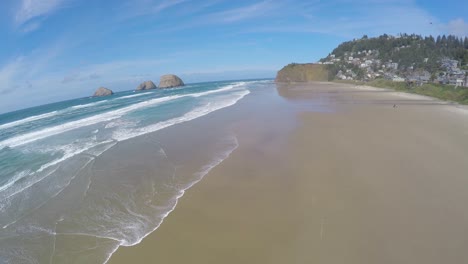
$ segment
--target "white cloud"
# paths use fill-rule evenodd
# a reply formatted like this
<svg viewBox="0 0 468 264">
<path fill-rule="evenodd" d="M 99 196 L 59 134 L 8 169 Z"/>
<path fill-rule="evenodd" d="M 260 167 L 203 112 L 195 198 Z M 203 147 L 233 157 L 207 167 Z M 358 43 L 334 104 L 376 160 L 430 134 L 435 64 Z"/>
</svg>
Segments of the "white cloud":
<svg viewBox="0 0 468 264">
<path fill-rule="evenodd" d="M 214 13 L 208 15 L 207 19 L 213 22 L 236 22 L 249 19 L 256 18 L 271 14 L 271 11 L 276 10 L 279 6 L 277 1 L 276 3 L 270 0 L 266 0 L 245 6 L 218 12 Z"/>
<path fill-rule="evenodd" d="M 169 61 L 165 60 L 145 59 L 131 59 L 129 60 L 122 60 L 110 61 L 102 63 L 90 64 L 85 66 L 78 69 L 80 76 L 90 76 L 94 74 L 101 76 L 112 76 L 116 77 L 121 76 L 126 76 L 132 74 L 140 73 L 144 69 L 150 69 L 162 65 Z"/>
<path fill-rule="evenodd" d="M 449 22 L 446 27 L 447 30 L 449 34 L 450 34 L 462 37 L 468 36 L 468 23 L 465 22 L 462 18 L 458 18 Z"/>
<path fill-rule="evenodd" d="M 18 99 L 25 95 L 25 91 L 29 90 L 31 83 L 26 79 L 21 77 L 27 73 L 25 66 L 27 65 L 25 57 L 17 57 L 8 63 L 0 67 L 0 91 L 1 97 L 0 112 L 12 109 L 17 109 Z"/>
<path fill-rule="evenodd" d="M 158 1 L 152 0 L 131 0 L 122 5 L 118 13 L 122 14 L 121 18 L 125 19 L 143 16 L 150 15 L 155 15 L 165 10 L 184 3 L 191 1 L 192 0 L 156 0 Z"/>
<path fill-rule="evenodd" d="M 28 23 L 27 23 L 23 26 L 21 30 L 23 33 L 27 33 L 37 30 L 41 25 L 41 23 L 37 21 L 36 22 Z"/>
<path fill-rule="evenodd" d="M 67 0 L 21 0 L 19 7 L 16 11 L 14 15 L 14 24 L 18 27 L 24 26 L 23 32 L 29 32 L 35 30 L 40 27 L 40 21 L 36 20 L 42 18 L 53 13 L 63 6 Z"/>
<path fill-rule="evenodd" d="M 134 60 L 122 60 L 110 61 L 102 63 L 90 64 L 76 68 L 65 74 L 61 81 L 61 84 L 69 84 L 77 82 L 85 82 L 90 85 L 95 84 L 97 85 L 97 82 L 103 82 L 134 81 L 141 80 L 141 73 L 148 69 L 154 69 L 169 61 L 167 60 L 158 60 L 144 59 L 140 60 L 136 59 Z"/>
<path fill-rule="evenodd" d="M 291 19 L 281 19 L 264 21 L 246 30 L 247 33 L 266 32 L 283 32 L 320 33 L 334 35 L 349 38 L 361 36 L 364 34 L 372 35 L 405 33 L 434 34 L 440 33 L 436 25 L 438 22 L 436 18 L 419 6 L 414 1 L 396 0 L 360 0 L 354 1 L 344 0 L 340 0 L 332 2 L 312 1 L 306 3 L 294 4 L 290 4 L 285 0 L 281 8 L 281 14 Z M 434 25 L 429 24 L 433 22 Z"/>
<path fill-rule="evenodd" d="M 51 67 L 55 60 L 61 53 L 63 49 L 61 42 L 57 44 L 45 49 L 38 49 L 26 54 L 19 55 L 1 65 L 0 66 L 0 94 L 3 94 L 0 98 L 0 112 L 10 110 L 17 109 L 26 106 L 30 106 L 39 102 L 44 102 L 44 99 L 53 95 L 49 92 L 56 88 L 53 84 L 57 82 L 54 75 L 50 73 Z"/>
<path fill-rule="evenodd" d="M 22 57 L 18 57 L 9 63 L 0 68 L 0 91 L 7 90 L 11 88 L 12 86 L 17 85 L 17 82 L 15 82 L 15 78 L 22 68 L 24 63 L 24 58 Z"/>
<path fill-rule="evenodd" d="M 187 0 L 166 0 L 158 3 L 151 7 L 150 10 L 153 13 L 158 13 L 164 10 L 173 6 L 178 5 L 182 3 L 189 1 Z"/>
</svg>

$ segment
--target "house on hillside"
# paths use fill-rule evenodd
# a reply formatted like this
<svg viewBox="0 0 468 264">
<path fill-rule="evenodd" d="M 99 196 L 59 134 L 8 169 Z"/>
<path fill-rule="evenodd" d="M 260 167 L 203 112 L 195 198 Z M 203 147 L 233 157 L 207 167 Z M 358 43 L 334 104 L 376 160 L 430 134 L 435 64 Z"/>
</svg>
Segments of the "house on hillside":
<svg viewBox="0 0 468 264">
<path fill-rule="evenodd" d="M 436 83 L 443 84 L 449 84 L 449 80 L 447 76 L 443 75 L 444 76 L 439 76 L 436 81 Z"/>
<path fill-rule="evenodd" d="M 390 60 L 389 62 L 385 64 L 385 68 L 390 69 L 398 70 L 398 63 L 394 63 Z"/>
<path fill-rule="evenodd" d="M 394 76 L 392 79 L 393 82 L 405 82 L 405 79 L 401 77 L 397 76 Z"/>
<path fill-rule="evenodd" d="M 441 62 L 441 66 L 449 71 L 457 71 L 459 70 L 458 67 L 459 62 L 457 60 L 447 59 L 442 59 Z"/>
<path fill-rule="evenodd" d="M 423 71 L 421 72 L 416 72 L 411 75 L 407 77 L 406 81 L 412 84 L 420 86 L 429 82 L 431 77 L 431 74 L 427 71 Z"/>
</svg>

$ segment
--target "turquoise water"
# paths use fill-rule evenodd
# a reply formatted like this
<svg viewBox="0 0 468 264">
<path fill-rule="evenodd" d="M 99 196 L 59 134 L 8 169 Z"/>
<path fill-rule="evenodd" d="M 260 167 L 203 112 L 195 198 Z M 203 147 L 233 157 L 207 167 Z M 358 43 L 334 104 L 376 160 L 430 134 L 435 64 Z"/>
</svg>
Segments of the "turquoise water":
<svg viewBox="0 0 468 264">
<path fill-rule="evenodd" d="M 159 225 L 164 217 L 174 208 L 177 198 L 199 178 L 184 180 L 177 179 L 178 188 L 174 188 L 173 168 L 165 160 L 164 149 L 155 145 L 153 171 L 158 171 L 158 177 L 141 176 L 142 181 L 132 182 L 105 170 L 112 161 L 104 162 L 98 159 L 103 153 L 129 140 L 204 116 L 210 113 L 233 105 L 250 93 L 251 89 L 259 85 L 271 85 L 271 81 L 239 81 L 192 84 L 182 88 L 138 92 L 128 91 L 101 98 L 83 98 L 41 106 L 0 115 L 0 263 L 33 263 L 52 262 L 59 263 L 68 258 L 75 256 L 73 252 L 57 248 L 56 241 L 60 233 L 73 243 L 84 239 L 69 238 L 69 234 L 94 237 L 92 241 L 101 239 L 108 240 L 90 259 L 81 261 L 104 262 L 119 245 L 134 245 Z M 222 158 L 237 146 L 236 140 L 226 140 L 216 150 Z M 108 200 L 113 201 L 125 210 L 112 209 Z M 121 224 L 136 227 L 127 232 L 122 231 Z M 142 182 L 154 186 L 149 190 L 140 186 Z M 134 197 L 127 194 L 135 189 L 141 190 Z M 83 169 L 92 166 L 92 173 L 84 173 Z M 212 165 L 223 161 L 218 156 Z M 143 197 L 151 200 L 151 207 L 148 203 Z M 98 185 L 99 179 L 107 184 Z M 118 192 L 128 187 L 127 192 Z M 130 158 L 126 163 L 133 164 Z M 53 205 L 60 202 L 64 205 Z"/>
</svg>

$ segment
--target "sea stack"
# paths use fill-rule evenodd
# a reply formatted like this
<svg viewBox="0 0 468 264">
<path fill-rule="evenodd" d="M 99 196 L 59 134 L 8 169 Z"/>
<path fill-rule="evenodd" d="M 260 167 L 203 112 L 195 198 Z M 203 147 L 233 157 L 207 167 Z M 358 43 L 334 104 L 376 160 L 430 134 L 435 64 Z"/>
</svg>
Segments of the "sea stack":
<svg viewBox="0 0 468 264">
<path fill-rule="evenodd" d="M 101 87 L 97 89 L 93 96 L 94 97 L 108 96 L 113 94 L 113 91 L 109 89 L 104 87 Z"/>
<path fill-rule="evenodd" d="M 150 81 L 146 81 L 140 84 L 136 89 L 136 91 L 140 91 L 147 90 L 155 89 L 157 88 L 155 84 L 152 81 L 148 80 Z"/>
<path fill-rule="evenodd" d="M 161 76 L 159 86 L 159 88 L 170 88 L 175 87 L 184 86 L 184 82 L 177 76 L 172 74 L 167 74 L 169 75 L 165 75 Z"/>
</svg>

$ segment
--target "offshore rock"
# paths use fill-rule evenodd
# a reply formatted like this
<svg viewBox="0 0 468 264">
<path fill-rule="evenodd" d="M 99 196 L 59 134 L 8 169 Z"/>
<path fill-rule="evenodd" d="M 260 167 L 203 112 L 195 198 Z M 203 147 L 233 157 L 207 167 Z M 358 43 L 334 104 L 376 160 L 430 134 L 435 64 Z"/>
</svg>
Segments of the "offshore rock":
<svg viewBox="0 0 468 264">
<path fill-rule="evenodd" d="M 109 89 L 104 87 L 101 87 L 97 89 L 93 96 L 94 97 L 108 96 L 113 94 L 113 91 Z"/>
<path fill-rule="evenodd" d="M 159 88 L 170 88 L 175 87 L 184 86 L 184 82 L 177 76 L 172 74 L 167 74 L 169 75 L 165 75 L 161 76 L 159 86 Z"/>
<path fill-rule="evenodd" d="M 157 88 L 155 84 L 152 81 L 148 80 L 150 81 L 146 81 L 140 84 L 136 89 L 136 91 L 148 90 L 155 89 Z"/>
</svg>

